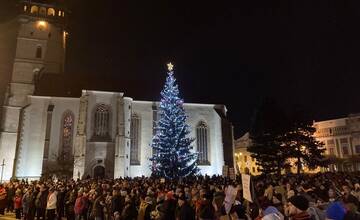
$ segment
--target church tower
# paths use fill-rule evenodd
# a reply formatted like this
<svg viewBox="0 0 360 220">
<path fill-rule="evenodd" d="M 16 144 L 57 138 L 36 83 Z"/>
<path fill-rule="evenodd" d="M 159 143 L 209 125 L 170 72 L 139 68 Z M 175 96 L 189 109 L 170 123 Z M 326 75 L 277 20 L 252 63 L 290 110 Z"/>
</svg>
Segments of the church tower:
<svg viewBox="0 0 360 220">
<path fill-rule="evenodd" d="M 12 48 L 7 47 L 7 52 L 11 55 L 8 64 L 0 63 L 0 73 L 8 70 L 9 78 L 3 102 L 0 129 L 0 163 L 4 160 L 2 176 L 4 180 L 10 179 L 14 174 L 14 162 L 17 158 L 17 150 L 21 136 L 22 113 L 29 104 L 27 98 L 29 95 L 33 95 L 38 81 L 43 74 L 60 74 L 64 72 L 64 67 L 67 33 L 65 27 L 67 16 L 67 12 L 60 3 L 53 0 L 23 0 L 18 3 L 19 11 L 17 17 L 1 27 L 10 29 L 2 33 L 12 33 L 13 43 Z M 0 44 L 0 50 L 6 47 L 1 47 L 1 45 L 10 45 L 3 41 Z M 0 41 L 6 38 L 0 36 Z"/>
</svg>

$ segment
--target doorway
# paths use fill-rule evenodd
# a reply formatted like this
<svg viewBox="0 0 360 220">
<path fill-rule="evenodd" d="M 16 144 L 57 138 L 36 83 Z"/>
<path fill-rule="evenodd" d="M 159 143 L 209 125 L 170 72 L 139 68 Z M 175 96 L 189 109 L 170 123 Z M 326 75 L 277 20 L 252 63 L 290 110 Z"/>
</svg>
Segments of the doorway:
<svg viewBox="0 0 360 220">
<path fill-rule="evenodd" d="M 99 165 L 94 168 L 94 173 L 93 177 L 96 178 L 102 179 L 105 178 L 105 168 L 103 166 Z"/>
</svg>

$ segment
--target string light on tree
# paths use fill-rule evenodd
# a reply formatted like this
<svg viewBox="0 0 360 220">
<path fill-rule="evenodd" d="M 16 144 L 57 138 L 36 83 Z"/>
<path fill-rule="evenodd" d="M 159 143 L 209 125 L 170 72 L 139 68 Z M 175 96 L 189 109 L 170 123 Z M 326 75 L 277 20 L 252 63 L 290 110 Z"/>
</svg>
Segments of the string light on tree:
<svg viewBox="0 0 360 220">
<path fill-rule="evenodd" d="M 164 87 L 161 93 L 161 99 L 159 108 L 160 116 L 156 128 L 156 132 L 153 138 L 151 146 L 153 149 L 154 154 L 149 160 L 153 162 L 151 167 L 153 175 L 171 179 L 175 179 L 195 174 L 197 174 L 199 170 L 197 166 L 197 153 L 192 153 L 191 150 L 193 149 L 192 145 L 193 139 L 188 137 L 190 133 L 190 126 L 186 124 L 186 115 L 183 106 L 183 100 L 179 96 L 179 91 L 173 71 L 173 64 L 167 63 L 168 73 Z"/>
</svg>

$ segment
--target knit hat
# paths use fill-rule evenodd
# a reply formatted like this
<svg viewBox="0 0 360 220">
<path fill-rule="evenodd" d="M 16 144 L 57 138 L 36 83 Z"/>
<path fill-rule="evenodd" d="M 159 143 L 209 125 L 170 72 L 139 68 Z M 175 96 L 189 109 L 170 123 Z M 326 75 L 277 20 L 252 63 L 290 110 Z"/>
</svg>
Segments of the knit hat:
<svg viewBox="0 0 360 220">
<path fill-rule="evenodd" d="M 339 203 L 341 202 L 335 202 L 331 204 L 330 205 L 326 211 L 326 217 L 333 220 L 343 220 L 345 215 L 345 211 L 344 207 Z"/>
<path fill-rule="evenodd" d="M 278 209 L 273 206 L 268 206 L 263 212 L 264 217 L 266 215 L 268 215 L 274 213 L 278 213 L 279 212 Z"/>
<path fill-rule="evenodd" d="M 301 211 L 305 211 L 307 210 L 309 206 L 309 202 L 305 197 L 301 196 L 292 196 L 289 200 L 289 202 L 297 208 L 301 210 Z"/>
</svg>

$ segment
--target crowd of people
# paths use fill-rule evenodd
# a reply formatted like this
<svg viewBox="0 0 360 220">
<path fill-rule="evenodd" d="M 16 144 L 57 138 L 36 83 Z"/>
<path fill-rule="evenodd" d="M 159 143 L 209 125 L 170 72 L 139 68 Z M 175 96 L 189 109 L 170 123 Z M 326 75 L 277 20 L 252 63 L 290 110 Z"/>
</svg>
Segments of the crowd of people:
<svg viewBox="0 0 360 220">
<path fill-rule="evenodd" d="M 278 176 L 272 175 L 252 177 L 252 202 L 243 199 L 243 191 L 240 176 L 233 180 L 219 176 L 204 176 L 190 177 L 179 180 L 167 180 L 160 178 L 141 177 L 137 178 L 110 179 L 60 180 L 51 179 L 40 181 L 13 180 L 0 185 L 0 216 L 7 212 L 15 212 L 16 218 L 25 220 L 40 219 L 58 220 L 63 219 L 71 220 L 75 219 L 94 220 L 213 220 L 233 220 L 244 219 L 267 220 L 323 220 L 327 219 L 338 220 L 353 220 L 360 219 L 359 211 L 360 189 L 360 175 L 353 173 L 321 173 L 312 175 L 292 175 Z"/>
</svg>

